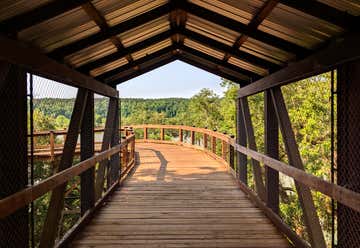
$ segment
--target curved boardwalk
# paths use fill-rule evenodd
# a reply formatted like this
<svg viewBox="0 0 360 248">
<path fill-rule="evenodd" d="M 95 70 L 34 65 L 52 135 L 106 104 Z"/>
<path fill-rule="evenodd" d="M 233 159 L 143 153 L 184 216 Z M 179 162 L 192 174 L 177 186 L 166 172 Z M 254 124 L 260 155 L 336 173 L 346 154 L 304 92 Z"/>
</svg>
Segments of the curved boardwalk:
<svg viewBox="0 0 360 248">
<path fill-rule="evenodd" d="M 238 188 L 231 175 L 227 173 L 226 169 L 222 164 L 203 152 L 181 146 L 161 144 L 137 144 L 137 151 L 139 155 L 139 164 L 134 175 L 126 181 L 124 187 L 114 193 L 107 203 L 75 239 L 73 246 L 78 247 L 236 247 L 289 247 L 287 241 L 277 230 L 259 209 L 254 206 Z"/>
</svg>

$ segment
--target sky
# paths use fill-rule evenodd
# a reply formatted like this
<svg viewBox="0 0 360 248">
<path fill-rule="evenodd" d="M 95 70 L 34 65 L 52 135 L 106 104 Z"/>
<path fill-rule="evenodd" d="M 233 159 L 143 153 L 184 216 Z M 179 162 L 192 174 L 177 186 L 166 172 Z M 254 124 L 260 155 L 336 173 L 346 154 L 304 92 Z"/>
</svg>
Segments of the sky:
<svg viewBox="0 0 360 248">
<path fill-rule="evenodd" d="M 180 97 L 189 98 L 199 92 L 203 88 L 209 88 L 219 95 L 223 95 L 223 90 L 220 86 L 221 78 L 215 75 L 202 70 L 180 61 L 175 61 L 173 62 L 125 82 L 117 86 L 121 98 L 157 98 Z"/>
<path fill-rule="evenodd" d="M 202 70 L 180 61 L 175 61 L 159 68 L 125 82 L 117 86 L 121 98 L 163 98 L 176 97 L 189 98 L 196 94 L 203 88 L 207 88 L 211 89 L 216 93 L 221 96 L 223 95 L 223 90 L 220 86 L 221 78 L 215 75 Z M 74 98 L 76 95 L 77 89 L 73 87 L 62 84 L 40 77 L 34 76 L 34 98 L 41 98 L 47 97 L 54 98 Z"/>
</svg>

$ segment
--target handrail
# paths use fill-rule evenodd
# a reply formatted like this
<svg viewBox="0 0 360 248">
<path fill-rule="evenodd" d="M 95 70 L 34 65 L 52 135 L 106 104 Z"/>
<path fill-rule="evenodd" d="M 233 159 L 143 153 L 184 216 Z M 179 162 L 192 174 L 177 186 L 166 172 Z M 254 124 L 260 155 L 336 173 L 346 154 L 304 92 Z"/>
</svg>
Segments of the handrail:
<svg viewBox="0 0 360 248">
<path fill-rule="evenodd" d="M 96 165 L 96 163 L 108 158 L 113 155 L 119 152 L 123 149 L 127 147 L 128 144 L 134 144 L 136 135 L 132 134 L 128 136 L 127 135 L 126 139 L 119 144 L 90 158 L 80 162 L 77 164 L 67 169 L 57 173 L 42 181 L 36 184 L 25 189 L 0 200 L 0 218 L 4 218 L 14 212 L 20 208 L 25 206 L 38 198 L 48 192 L 52 190 L 66 182 L 72 178 L 79 175 L 86 170 Z M 129 164 L 134 163 L 134 159 L 130 159 Z M 130 154 L 134 157 L 134 151 Z M 127 155 L 122 156 L 127 158 Z M 126 167 L 129 167 L 127 163 Z"/>
</svg>

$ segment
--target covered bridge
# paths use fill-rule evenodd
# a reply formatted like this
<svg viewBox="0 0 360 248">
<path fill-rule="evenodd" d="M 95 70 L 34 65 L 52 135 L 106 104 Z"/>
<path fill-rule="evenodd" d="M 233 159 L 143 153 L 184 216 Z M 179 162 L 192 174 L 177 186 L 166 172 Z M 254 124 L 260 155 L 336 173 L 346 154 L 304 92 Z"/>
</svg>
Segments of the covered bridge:
<svg viewBox="0 0 360 248">
<path fill-rule="evenodd" d="M 180 247 L 286 247 L 326 247 L 323 235 L 310 190 L 320 192 L 332 198 L 337 205 L 337 247 L 358 247 L 360 243 L 360 132 L 360 48 L 359 24 L 360 4 L 358 0 L 158 0 L 1 0 L 0 5 L 0 108 L 2 119 L 0 127 L 0 247 L 21 247 L 34 246 L 31 233 L 31 207 L 34 201 L 46 193 L 52 192 L 40 242 L 40 247 L 69 246 Z M 235 138 L 207 130 L 181 126 L 144 127 L 144 138 L 138 146 L 130 128 L 120 129 L 119 100 L 116 85 L 175 60 L 180 60 L 239 84 L 237 107 L 237 134 Z M 305 173 L 280 86 L 331 70 L 333 80 L 337 75 L 337 138 L 337 181 L 329 182 Z M 78 91 L 71 120 L 63 146 L 57 173 L 35 184 L 29 177 L 29 166 L 33 160 L 33 134 L 27 116 L 31 107 L 31 95 L 27 89 L 27 76 L 37 75 L 76 87 Z M 279 171 L 294 179 L 310 243 L 303 240 L 283 222 L 279 214 Z M 67 181 L 81 174 L 81 219 L 62 237 L 58 237 Z M 266 155 L 257 152 L 247 99 L 251 95 L 265 91 L 265 137 Z M 94 93 L 110 98 L 107 118 L 102 144 L 94 152 Z M 178 147 L 150 143 L 146 136 L 147 128 L 159 128 L 163 136 L 164 129 L 176 129 L 179 133 Z M 211 144 L 221 141 L 223 154 L 206 157 L 185 146 L 183 138 L 186 132 L 190 134 L 190 146 L 195 145 L 195 132 L 202 135 L 203 152 L 211 153 Z M 145 161 L 151 151 L 160 158 L 159 172 L 154 176 Z M 289 165 L 278 161 L 279 129 L 286 149 Z M 256 191 L 247 188 L 247 158 L 251 158 Z M 156 205 L 172 214 L 162 218 L 159 210 L 148 206 Z M 77 148 L 82 161 L 71 167 Z M 216 176 L 200 173 L 210 168 L 220 171 Z M 219 169 L 221 164 L 228 166 L 234 177 L 227 177 L 226 170 Z M 176 173 L 161 170 L 167 162 Z M 174 203 L 191 206 L 172 210 Z M 258 162 L 265 163 L 265 172 L 263 176 Z M 186 176 L 196 179 L 186 187 Z M 195 160 L 181 161 L 187 154 Z M 139 216 L 132 219 L 126 218 L 127 213 Z M 79 133 L 81 137 L 80 147 L 76 147 Z M 158 202 L 146 197 L 151 193 Z M 221 212 L 221 204 L 230 208 Z M 205 206 L 200 212 L 194 205 Z M 135 159 L 134 149 L 138 151 L 139 159 Z M 245 214 L 256 216 L 246 219 Z M 168 184 L 164 177 L 173 181 Z M 176 198 L 180 193 L 185 198 Z M 212 225 L 207 218 L 217 223 Z"/>
</svg>

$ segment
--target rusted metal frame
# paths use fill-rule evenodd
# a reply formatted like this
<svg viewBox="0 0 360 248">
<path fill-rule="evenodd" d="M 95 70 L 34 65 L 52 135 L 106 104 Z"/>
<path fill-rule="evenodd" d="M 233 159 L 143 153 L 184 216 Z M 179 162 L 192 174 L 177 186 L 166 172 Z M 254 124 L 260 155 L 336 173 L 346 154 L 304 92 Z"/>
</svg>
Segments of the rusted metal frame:
<svg viewBox="0 0 360 248">
<path fill-rule="evenodd" d="M 157 60 L 156 62 L 150 63 L 146 63 L 146 65 L 142 64 L 140 68 L 134 69 L 130 69 L 130 70 L 134 71 L 130 73 L 126 72 L 127 75 L 120 77 L 119 78 L 112 81 L 108 81 L 107 83 L 112 86 L 114 87 L 118 84 L 120 84 L 126 81 L 143 74 L 170 63 L 176 60 L 178 58 L 175 56 L 171 56 L 169 53 L 169 55 Z"/>
<path fill-rule="evenodd" d="M 237 131 L 236 139 L 236 143 L 242 146 L 247 147 L 247 140 L 246 131 L 243 114 L 241 106 L 241 100 L 237 98 L 236 103 L 236 133 Z M 247 185 L 247 163 L 248 163 L 246 155 L 237 151 L 237 176 L 241 182 Z"/>
<path fill-rule="evenodd" d="M 0 124 L 0 135 L 1 139 L 0 146 L 0 158 L 1 162 L 0 169 L 0 199 L 10 196 L 16 192 L 22 190 L 28 186 L 28 159 L 27 134 L 28 130 L 27 119 L 27 82 L 26 71 L 15 65 L 0 61 L 0 108 L 2 120 Z M 28 247 L 29 243 L 29 211 L 28 207 L 24 205 L 23 207 L 5 218 L 0 218 L 0 247 Z"/>
<path fill-rule="evenodd" d="M 277 64 L 263 59 L 246 52 L 234 48 L 223 43 L 201 34 L 188 29 L 178 29 L 177 33 L 178 32 L 183 35 L 187 38 L 194 41 L 206 46 L 223 53 L 226 53 L 240 60 L 242 60 L 261 68 L 265 69 L 276 70 L 281 69 L 281 66 Z M 283 63 L 280 60 L 279 63 Z"/>
<path fill-rule="evenodd" d="M 110 27 L 108 25 L 106 20 L 99 12 L 89 0 L 88 2 L 82 5 L 82 7 L 89 17 L 98 25 L 101 30 L 101 32 L 106 33 L 108 32 Z M 117 49 L 119 51 L 124 49 L 124 47 L 120 39 L 115 35 L 114 35 L 109 38 L 110 40 Z M 133 60 L 131 54 L 128 54 L 124 57 L 129 61 L 127 62 L 132 62 Z"/>
<path fill-rule="evenodd" d="M 279 160 L 279 128 L 276 116 L 276 113 L 273 104 L 270 91 L 268 90 L 264 92 L 264 134 L 265 154 L 275 159 Z M 265 177 L 266 199 L 266 203 L 268 207 L 272 209 L 275 213 L 279 214 L 279 172 L 265 165 Z"/>
<path fill-rule="evenodd" d="M 71 43 L 62 47 L 58 48 L 47 54 L 51 57 L 56 59 L 61 60 L 68 55 L 100 42 L 127 31 L 147 23 L 168 13 L 171 11 L 171 6 L 167 3 L 135 17 L 120 23 L 114 26 L 110 27 L 106 33 L 103 32 L 99 32 L 93 35 L 91 35 L 85 38 Z"/>
<path fill-rule="evenodd" d="M 218 66 L 214 65 L 215 66 L 207 65 L 204 64 L 195 58 L 199 58 L 198 57 L 192 58 L 185 53 L 183 53 L 178 55 L 179 60 L 209 72 L 219 76 L 227 79 L 244 86 L 250 83 L 248 82 L 250 81 L 245 80 L 233 75 L 223 71 Z"/>
<path fill-rule="evenodd" d="M 258 27 L 263 21 L 272 11 L 276 6 L 278 4 L 279 0 L 267 0 L 260 9 L 255 15 L 248 25 L 249 30 L 256 30 Z M 242 45 L 242 44 L 246 42 L 249 36 L 244 34 L 241 34 L 236 40 L 233 45 L 234 50 L 235 49 L 239 49 Z M 226 53 L 223 59 L 223 61 L 227 61 L 232 56 Z"/>
<path fill-rule="evenodd" d="M 191 14 L 195 15 L 209 21 L 230 29 L 235 30 L 248 36 L 265 43 L 296 55 L 305 55 L 309 54 L 309 50 L 303 47 L 287 41 L 265 32 L 258 30 L 252 30 L 246 25 L 240 22 L 205 8 L 200 6 L 193 3 L 188 2 L 180 7 Z"/>
<path fill-rule="evenodd" d="M 114 131 L 115 119 L 117 106 L 117 102 L 116 98 L 110 98 L 108 108 L 107 115 L 104 132 L 101 150 L 102 151 L 109 149 Z M 102 197 L 104 186 L 106 171 L 109 173 L 109 160 L 107 159 L 100 162 L 96 173 L 95 186 L 95 199 L 96 201 Z"/>
<path fill-rule="evenodd" d="M 94 154 L 94 140 L 95 142 L 94 133 L 94 93 L 89 91 L 88 95 L 81 128 L 80 143 L 80 156 L 81 162 L 93 156 Z M 95 202 L 95 168 L 91 167 L 80 175 L 80 194 L 81 216 L 82 216 L 90 209 L 94 206 Z"/>
<path fill-rule="evenodd" d="M 280 0 L 280 3 L 308 14 L 336 25 L 349 30 L 354 30 L 358 29 L 358 24 L 357 26 L 358 21 L 359 21 L 357 17 L 350 14 L 345 11 L 339 10 L 328 5 L 329 4 L 322 3 L 318 1 L 306 1 L 284 0 Z"/>
<path fill-rule="evenodd" d="M 67 136 L 64 144 L 63 153 L 58 167 L 58 171 L 64 170 L 72 166 L 77 140 L 83 117 L 86 105 L 88 94 L 88 90 L 80 88 L 78 91 L 77 96 L 75 102 L 74 108 L 70 122 Z M 66 188 L 66 182 L 53 190 L 51 196 L 47 214 L 41 236 L 39 248 L 46 247 L 52 247 L 54 244 L 56 238 L 64 202 L 64 196 Z"/>
<path fill-rule="evenodd" d="M 272 99 L 276 114 L 280 127 L 285 147 L 289 161 L 289 164 L 299 169 L 304 170 L 304 168 L 298 148 L 295 137 L 282 93 L 280 87 L 270 89 L 271 93 Z M 303 212 L 305 222 L 311 243 L 312 247 L 319 248 L 325 248 L 326 246 L 323 234 L 310 189 L 307 185 L 301 184 L 294 180 L 295 184 L 298 194 L 299 199 Z"/>
<path fill-rule="evenodd" d="M 112 184 L 120 178 L 121 169 L 120 164 L 120 158 L 119 153 L 118 153 L 111 156 L 110 161 L 110 170 L 107 176 L 107 188 L 110 188 Z M 120 122 L 119 109 L 119 103 L 120 99 L 114 99 L 116 103 L 115 104 L 115 112 L 114 123 L 113 127 L 111 143 L 111 147 L 113 147 L 119 144 L 120 140 L 119 129 Z"/>
<path fill-rule="evenodd" d="M 27 46 L 23 42 L 16 41 L 0 35 L 0 42 L 2 49 L 0 55 L 0 59 L 21 66 L 38 75 L 63 83 L 73 86 L 88 89 L 105 96 L 113 97 L 117 97 L 118 95 L 116 90 L 90 77 L 80 73 L 72 69 L 49 58 L 37 49 Z"/>
<path fill-rule="evenodd" d="M 263 91 L 270 88 L 283 85 L 326 72 L 334 68 L 338 65 L 347 62 L 355 60 L 360 58 L 360 49 L 353 49 L 360 44 L 360 34 L 355 32 L 354 33 L 350 33 L 338 39 L 327 47 L 300 61 L 291 64 L 286 67 L 244 87 L 240 88 L 238 93 L 238 97 L 249 96 Z"/>
<path fill-rule="evenodd" d="M 248 145 L 250 149 L 257 151 L 255 136 L 252 123 L 250 111 L 247 99 L 246 97 L 240 99 L 241 105 L 242 114 L 244 119 L 245 130 L 246 132 Z M 266 199 L 266 194 L 260 165 L 259 161 L 255 160 L 256 159 L 251 159 L 251 161 L 253 169 L 253 173 L 255 184 L 256 190 L 260 198 L 265 201 Z"/>
<path fill-rule="evenodd" d="M 0 30 L 4 33 L 16 33 L 20 31 L 52 18 L 56 16 L 78 7 L 82 4 L 86 3 L 89 0 L 74 0 L 70 1 L 56 0 L 26 12 L 15 16 L 5 20 L 0 23 Z"/>
<path fill-rule="evenodd" d="M 146 39 L 133 45 L 127 47 L 123 49 L 100 58 L 96 60 L 86 63 L 76 68 L 79 71 L 87 74 L 92 70 L 100 67 L 124 57 L 128 54 L 135 53 L 146 48 L 150 46 L 158 43 L 167 39 L 177 32 L 175 31 L 177 30 L 168 30 L 161 33 Z"/>
</svg>

